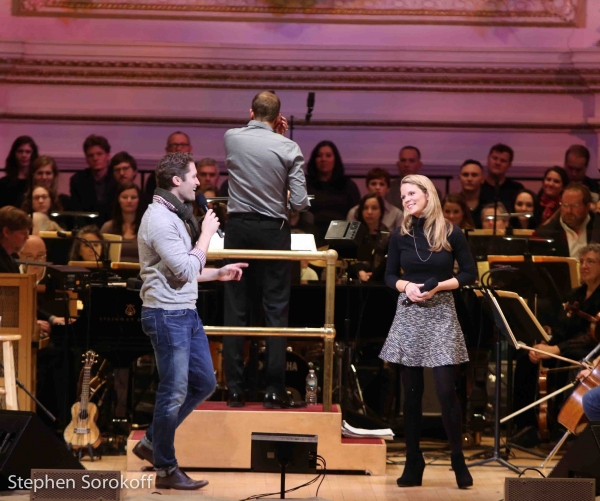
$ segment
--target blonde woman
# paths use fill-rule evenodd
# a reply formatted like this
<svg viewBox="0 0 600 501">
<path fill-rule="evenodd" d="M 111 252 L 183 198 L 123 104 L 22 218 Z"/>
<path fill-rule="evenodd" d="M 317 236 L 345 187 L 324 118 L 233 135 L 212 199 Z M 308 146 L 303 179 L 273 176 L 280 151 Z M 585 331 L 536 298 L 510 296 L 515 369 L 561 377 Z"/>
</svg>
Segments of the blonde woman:
<svg viewBox="0 0 600 501">
<path fill-rule="evenodd" d="M 456 226 L 445 220 L 435 186 L 426 176 L 410 175 L 403 178 L 400 189 L 404 213 L 403 224 L 391 235 L 385 277 L 386 284 L 400 292 L 396 315 L 380 355 L 383 360 L 401 365 L 404 394 L 404 417 L 407 458 L 403 475 L 396 481 L 400 487 L 421 486 L 425 463 L 419 447 L 422 414 L 423 368 L 432 366 L 437 395 L 442 408 L 442 420 L 451 445 L 451 461 L 459 489 L 472 486 L 473 480 L 466 466 L 462 450 L 461 411 L 455 388 L 456 370 L 458 364 L 469 361 L 464 339 L 457 317 L 451 290 L 476 281 L 476 267 L 463 232 Z M 426 281 L 432 278 L 438 280 L 438 286 L 427 292 L 419 291 Z M 453 276 L 453 266 L 455 259 L 459 266 L 459 274 Z"/>
</svg>

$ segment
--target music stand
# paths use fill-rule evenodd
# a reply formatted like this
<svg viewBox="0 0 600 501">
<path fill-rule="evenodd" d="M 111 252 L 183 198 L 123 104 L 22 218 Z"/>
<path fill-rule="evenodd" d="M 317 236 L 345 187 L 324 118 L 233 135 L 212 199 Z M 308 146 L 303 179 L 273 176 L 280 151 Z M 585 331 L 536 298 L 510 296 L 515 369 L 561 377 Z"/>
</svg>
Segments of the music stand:
<svg viewBox="0 0 600 501">
<path fill-rule="evenodd" d="M 485 465 L 494 462 L 506 467 L 515 472 L 520 474 L 521 470 L 503 458 L 500 452 L 500 416 L 501 394 L 501 336 L 498 335 L 496 342 L 496 369 L 494 419 L 494 445 L 491 457 L 469 464 L 468 467 Z M 492 313 L 497 329 L 515 349 L 519 349 L 520 345 L 515 337 L 507 320 L 498 302 L 499 294 L 484 286 L 480 291 L 475 291 L 476 295 L 481 296 L 491 309 Z M 508 293 L 509 296 L 518 298 L 517 300 L 523 301 L 516 293 Z M 525 317 L 519 317 L 521 321 Z M 525 336 L 527 331 L 524 331 Z"/>
</svg>

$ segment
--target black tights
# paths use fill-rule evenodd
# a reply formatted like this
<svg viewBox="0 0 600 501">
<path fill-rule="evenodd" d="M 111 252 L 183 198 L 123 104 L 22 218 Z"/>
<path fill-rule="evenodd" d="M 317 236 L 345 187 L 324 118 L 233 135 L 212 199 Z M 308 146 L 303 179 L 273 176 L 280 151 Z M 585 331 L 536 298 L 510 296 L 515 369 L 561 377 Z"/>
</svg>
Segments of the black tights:
<svg viewBox="0 0 600 501">
<path fill-rule="evenodd" d="M 443 424 L 449 440 L 452 452 L 460 452 L 462 448 L 462 434 L 461 409 L 455 386 L 456 372 L 456 366 L 452 365 L 433 367 L 434 380 L 437 396 L 441 404 Z M 423 367 L 414 367 L 402 366 L 402 381 L 404 393 L 404 422 L 406 447 L 407 453 L 416 453 L 420 450 L 419 445 L 421 432 L 422 410 L 422 400 L 424 388 Z"/>
</svg>

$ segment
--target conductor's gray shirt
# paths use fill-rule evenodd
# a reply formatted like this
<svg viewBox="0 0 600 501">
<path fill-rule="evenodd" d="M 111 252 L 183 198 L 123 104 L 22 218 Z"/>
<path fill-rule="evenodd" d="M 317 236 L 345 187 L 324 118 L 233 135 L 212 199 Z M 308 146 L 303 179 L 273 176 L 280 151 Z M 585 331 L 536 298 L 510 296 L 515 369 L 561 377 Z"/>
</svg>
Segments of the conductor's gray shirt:
<svg viewBox="0 0 600 501">
<path fill-rule="evenodd" d="M 246 127 L 228 130 L 225 134 L 224 141 L 226 156 L 226 164 L 229 176 L 228 188 L 229 192 L 228 213 L 256 213 L 275 218 L 288 220 L 287 201 L 287 190 L 290 190 L 290 207 L 297 211 L 306 210 L 310 205 L 307 196 L 306 182 L 303 170 L 304 160 L 301 150 L 296 143 L 280 134 L 275 133 L 270 126 L 263 122 L 251 120 Z"/>
</svg>

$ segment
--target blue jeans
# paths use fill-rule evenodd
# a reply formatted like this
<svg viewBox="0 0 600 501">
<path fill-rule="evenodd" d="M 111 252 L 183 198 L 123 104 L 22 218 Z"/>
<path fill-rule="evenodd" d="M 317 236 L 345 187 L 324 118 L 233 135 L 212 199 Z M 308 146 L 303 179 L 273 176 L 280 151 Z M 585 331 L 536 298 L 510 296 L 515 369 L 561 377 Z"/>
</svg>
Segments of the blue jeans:
<svg viewBox="0 0 600 501">
<path fill-rule="evenodd" d="M 141 315 L 142 330 L 150 337 L 154 349 L 159 377 L 159 382 L 156 397 L 153 423 L 142 440 L 144 444 L 153 450 L 155 469 L 165 470 L 169 473 L 177 467 L 174 444 L 175 430 L 197 406 L 214 392 L 216 383 L 208 341 L 197 311 L 192 309 L 170 310 L 143 307 Z"/>
<path fill-rule="evenodd" d="M 589 421 L 600 421 L 600 386 L 598 386 L 585 393 L 582 399 L 583 409 Z"/>
</svg>

